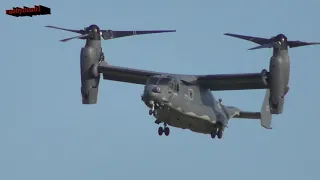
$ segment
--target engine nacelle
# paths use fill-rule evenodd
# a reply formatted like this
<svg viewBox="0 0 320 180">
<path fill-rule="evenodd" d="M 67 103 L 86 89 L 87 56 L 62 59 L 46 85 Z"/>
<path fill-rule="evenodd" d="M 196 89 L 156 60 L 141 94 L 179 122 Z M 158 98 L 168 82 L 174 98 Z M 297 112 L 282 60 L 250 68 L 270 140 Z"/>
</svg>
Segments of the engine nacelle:
<svg viewBox="0 0 320 180">
<path fill-rule="evenodd" d="M 289 89 L 288 85 L 289 81 L 290 69 L 290 62 L 289 57 L 287 51 L 279 51 L 271 57 L 270 61 L 269 74 L 269 79 L 268 77 L 270 92 L 270 96 L 269 101 L 271 109 L 271 113 L 274 114 L 281 114 L 283 110 L 284 102 L 285 95 L 286 95 Z"/>
<path fill-rule="evenodd" d="M 85 47 L 81 49 L 80 59 L 81 77 L 81 88 L 82 100 L 82 104 L 95 104 L 97 103 L 98 95 L 98 90 L 100 78 L 100 74 L 95 75 L 91 72 L 95 71 L 91 68 L 97 68 L 97 64 L 99 63 L 102 52 L 101 48 Z"/>
</svg>

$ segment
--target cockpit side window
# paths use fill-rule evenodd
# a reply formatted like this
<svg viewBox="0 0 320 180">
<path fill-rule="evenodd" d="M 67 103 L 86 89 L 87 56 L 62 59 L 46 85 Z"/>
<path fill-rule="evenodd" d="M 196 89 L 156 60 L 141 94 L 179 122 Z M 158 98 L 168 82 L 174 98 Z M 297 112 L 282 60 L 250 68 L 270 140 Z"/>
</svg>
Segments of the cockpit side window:
<svg viewBox="0 0 320 180">
<path fill-rule="evenodd" d="M 156 85 L 159 79 L 159 78 L 154 77 L 150 77 L 147 82 L 147 84 Z"/>
<path fill-rule="evenodd" d="M 171 87 L 175 92 L 179 92 L 179 81 L 177 79 L 173 79 L 172 87 Z"/>
<path fill-rule="evenodd" d="M 158 83 L 158 85 L 170 85 L 171 82 L 172 84 L 172 79 L 170 78 L 161 78 Z"/>
</svg>

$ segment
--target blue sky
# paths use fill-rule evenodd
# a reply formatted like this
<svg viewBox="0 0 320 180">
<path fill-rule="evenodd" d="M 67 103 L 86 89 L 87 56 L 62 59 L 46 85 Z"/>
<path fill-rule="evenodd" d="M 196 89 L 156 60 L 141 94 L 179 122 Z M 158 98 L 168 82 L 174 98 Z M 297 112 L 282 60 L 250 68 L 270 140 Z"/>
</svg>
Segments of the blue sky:
<svg viewBox="0 0 320 180">
<path fill-rule="evenodd" d="M 261 127 L 259 121 L 240 119 L 231 120 L 222 140 L 212 140 L 209 136 L 171 127 L 170 137 L 158 137 L 157 126 L 140 98 L 144 86 L 107 81 L 101 82 L 98 105 L 81 105 L 79 59 L 80 49 L 85 43 L 81 40 L 74 40 L 63 44 L 59 40 L 76 34 L 42 27 L 48 25 L 79 29 L 92 24 L 97 24 L 103 29 L 126 30 L 159 29 L 177 29 L 175 33 L 125 38 L 103 42 L 103 50 L 109 63 L 115 65 L 175 73 L 204 74 L 248 72 L 258 72 L 269 67 L 270 49 L 246 51 L 256 44 L 224 36 L 225 32 L 257 36 L 268 37 L 283 33 L 291 40 L 320 41 L 320 27 L 318 22 L 320 1 L 314 0 L 256 1 L 252 0 L 234 1 L 187 0 L 183 1 L 164 0 L 160 1 L 149 1 L 145 0 L 125 1 L 93 0 L 89 3 L 85 1 L 22 1 L 13 0 L 0 2 L 3 9 L 1 17 L 2 26 L 0 46 L 1 50 L 0 73 L 1 77 L 0 164 L 0 180 L 49 180 L 66 179 L 70 180 L 137 179 L 151 179 L 156 180 L 169 179 L 200 180 L 223 179 L 227 180 L 244 179 L 289 179 L 293 180 L 308 179 L 312 180 L 319 179 L 318 166 L 320 160 L 318 103 L 320 88 L 319 83 L 320 47 L 314 46 L 290 49 L 291 67 L 290 91 L 286 99 L 284 114 L 274 117 L 273 130 L 267 130 Z M 237 106 L 243 110 L 260 111 L 264 93 L 263 89 L 253 91 L 213 92 L 215 96 L 223 98 L 225 104 Z M 52 15 L 48 16 L 28 17 L 18 18 L 5 15 L 5 10 L 17 6 L 31 6 L 39 4 L 52 8 Z"/>
</svg>

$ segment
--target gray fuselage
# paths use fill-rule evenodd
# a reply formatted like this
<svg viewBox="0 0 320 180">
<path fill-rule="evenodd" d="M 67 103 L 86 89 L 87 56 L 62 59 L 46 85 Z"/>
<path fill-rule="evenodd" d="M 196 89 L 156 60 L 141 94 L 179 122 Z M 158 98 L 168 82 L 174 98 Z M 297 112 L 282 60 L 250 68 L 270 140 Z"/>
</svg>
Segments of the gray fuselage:
<svg viewBox="0 0 320 180">
<path fill-rule="evenodd" d="M 194 132 L 209 134 L 217 127 L 224 128 L 227 124 L 229 118 L 230 120 L 229 114 L 221 103 L 215 99 L 210 90 L 197 85 L 191 84 L 176 77 L 160 76 L 154 76 L 149 78 L 144 89 L 144 92 L 142 96 L 142 101 L 151 109 L 153 104 L 156 104 L 157 110 L 155 117 L 158 121 L 162 122 L 174 127 L 185 129 L 189 129 Z"/>
</svg>

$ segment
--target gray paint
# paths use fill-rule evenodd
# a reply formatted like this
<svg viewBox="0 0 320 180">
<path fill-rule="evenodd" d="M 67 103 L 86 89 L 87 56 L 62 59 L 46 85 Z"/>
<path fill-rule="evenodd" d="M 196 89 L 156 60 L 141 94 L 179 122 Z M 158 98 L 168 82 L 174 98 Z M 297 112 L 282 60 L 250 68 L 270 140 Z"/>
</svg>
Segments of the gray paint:
<svg viewBox="0 0 320 180">
<path fill-rule="evenodd" d="M 260 45 L 249 50 L 264 48 L 273 48 L 273 55 L 270 60 L 269 72 L 264 69 L 259 73 L 225 74 L 192 75 L 188 74 L 178 74 L 150 71 L 109 65 L 104 59 L 101 47 L 101 35 L 104 40 L 140 34 L 158 33 L 165 32 L 175 32 L 171 30 L 157 31 L 121 31 L 101 30 L 97 25 L 92 25 L 82 30 L 73 30 L 49 26 L 48 27 L 78 33 L 82 35 L 61 40 L 63 43 L 72 39 L 86 39 L 86 45 L 81 50 L 80 60 L 81 72 L 81 89 L 83 100 L 83 104 L 97 104 L 98 90 L 101 73 L 104 80 L 109 80 L 144 85 L 144 90 L 141 99 L 146 105 L 150 109 L 148 113 L 156 118 L 155 123 L 160 124 L 164 124 L 164 128 L 159 126 L 158 132 L 161 136 L 164 132 L 167 137 L 170 133 L 169 126 L 190 130 L 197 133 L 210 134 L 212 138 L 222 138 L 223 133 L 228 124 L 229 120 L 233 118 L 256 119 L 260 119 L 261 125 L 267 129 L 271 129 L 272 114 L 281 114 L 283 111 L 284 99 L 289 90 L 290 62 L 288 52 L 288 47 L 292 48 L 320 43 L 310 43 L 298 41 L 288 41 L 286 36 L 282 34 L 276 36 L 268 39 L 227 33 L 226 35 L 254 42 Z M 236 107 L 224 105 L 213 96 L 211 91 L 234 90 L 248 90 L 250 89 L 266 89 L 265 97 L 260 112 L 250 112 L 241 110 Z M 160 83 L 160 80 L 168 78 L 171 83 Z M 155 78 L 159 80 L 156 83 L 151 81 Z"/>
<path fill-rule="evenodd" d="M 91 34 L 86 42 L 86 46 L 81 49 L 80 59 L 81 79 L 81 85 L 82 103 L 85 104 L 96 104 L 97 102 L 98 94 L 98 90 L 100 79 L 100 74 L 96 75 L 92 73 L 92 69 L 91 69 L 94 65 L 99 63 L 103 58 L 102 50 L 101 45 L 100 29 L 96 25 L 92 25 L 85 30 L 87 30 L 92 33 Z"/>
<path fill-rule="evenodd" d="M 97 77 L 93 75 L 92 70 L 91 72 L 91 67 L 96 64 L 99 63 L 101 54 L 101 52 L 102 54 L 100 41 L 92 40 L 90 40 L 90 41 L 86 46 L 81 49 L 80 59 L 81 79 L 81 83 L 82 103 L 85 104 L 97 104 L 98 88 L 100 80 L 100 75 L 99 73 Z"/>
<path fill-rule="evenodd" d="M 270 60 L 269 70 L 268 77 L 268 89 L 270 89 L 270 95 L 269 102 L 272 115 L 273 114 L 281 114 L 283 111 L 285 96 L 288 93 L 289 89 L 290 67 L 290 61 L 288 53 L 288 47 L 293 48 L 302 46 L 313 45 L 319 45 L 319 42 L 311 42 L 293 41 L 289 41 L 284 34 L 279 34 L 275 36 L 268 39 L 263 38 L 226 33 L 225 35 L 238 38 L 256 43 L 260 45 L 260 46 L 255 47 L 248 50 L 251 50 L 263 48 L 273 48 L 273 54 Z"/>
<path fill-rule="evenodd" d="M 179 79 L 179 76 L 156 75 L 158 76 L 151 76 L 150 78 L 170 78 L 179 84 L 179 92 L 177 92 L 168 84 L 151 84 L 147 83 L 144 88 L 144 91 L 142 96 L 142 100 L 150 109 L 155 103 L 155 113 L 152 115 L 157 119 L 156 124 L 163 123 L 165 127 L 167 125 L 184 129 L 188 129 L 194 132 L 206 134 L 211 134 L 214 136 L 213 132 L 221 131 L 221 134 L 227 126 L 229 120 L 243 111 L 235 107 L 226 106 L 216 100 L 209 89 L 196 85 L 188 85 Z M 156 89 L 160 87 L 160 92 L 155 92 L 154 89 Z M 193 97 L 191 98 L 189 92 L 193 92 Z"/>
</svg>

